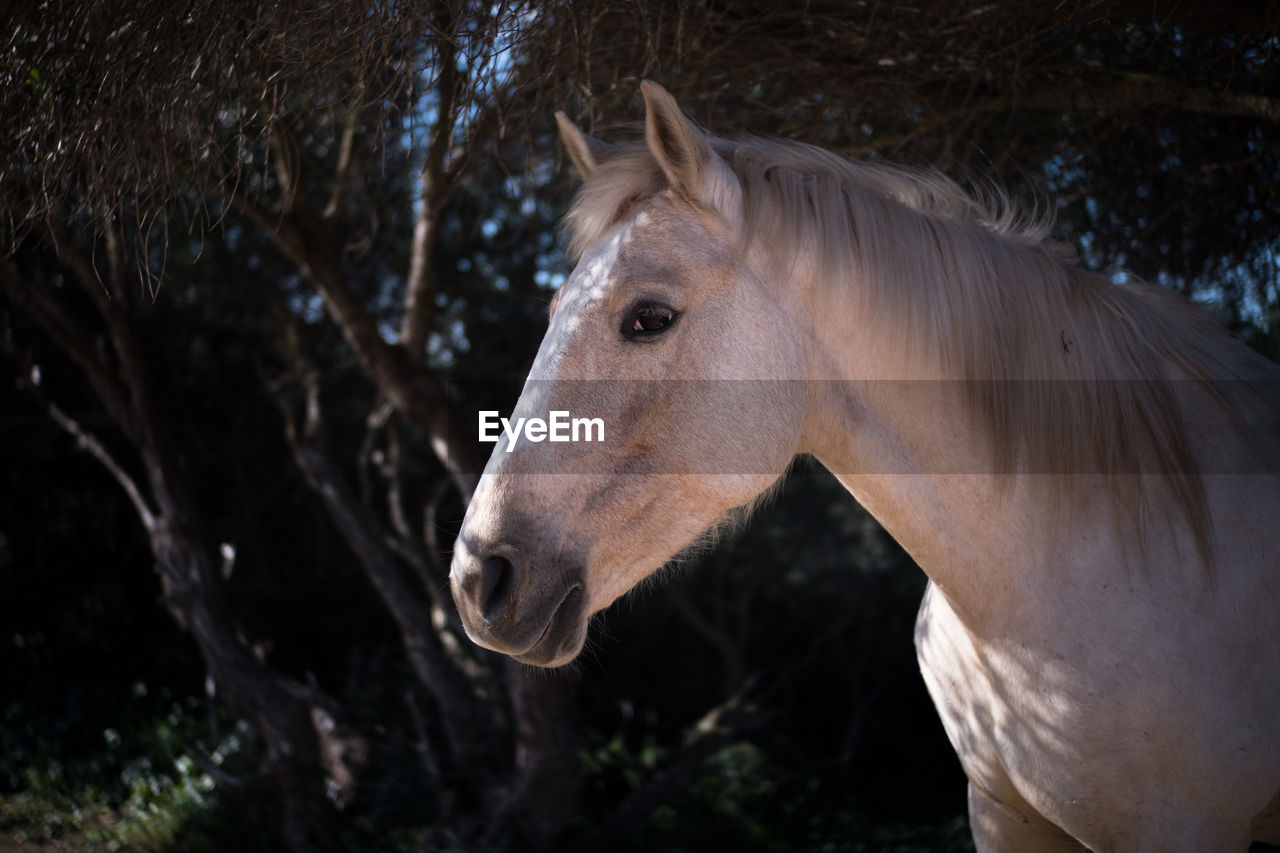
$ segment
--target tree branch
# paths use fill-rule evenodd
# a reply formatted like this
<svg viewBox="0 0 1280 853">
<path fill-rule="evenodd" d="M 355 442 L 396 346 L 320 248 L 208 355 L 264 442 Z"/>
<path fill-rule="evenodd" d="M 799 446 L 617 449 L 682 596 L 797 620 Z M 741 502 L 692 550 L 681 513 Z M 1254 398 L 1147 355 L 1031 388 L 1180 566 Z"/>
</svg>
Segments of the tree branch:
<svg viewBox="0 0 1280 853">
<path fill-rule="evenodd" d="M 180 469 L 170 443 L 169 433 L 159 424 L 145 356 L 123 308 L 124 289 L 119 282 L 104 283 L 93 264 L 76 249 L 61 222 L 51 219 L 44 222 L 47 239 L 58 255 L 73 271 L 95 304 L 104 323 L 123 376 L 121 398 L 127 392 L 129 404 L 126 417 L 117 421 L 130 437 L 140 453 L 151 484 L 152 497 L 162 506 L 175 503 L 172 492 L 175 487 L 173 480 Z"/>
<path fill-rule="evenodd" d="M 1139 110 L 1160 107 L 1205 114 L 1258 119 L 1280 123 L 1280 100 L 1263 95 L 1193 86 L 1184 86 L 1147 74 L 1125 73 L 1109 84 L 1097 86 L 1039 86 L 983 100 L 972 101 L 954 109 L 939 111 L 904 133 L 878 136 L 866 144 L 847 149 L 847 153 L 856 156 L 888 150 L 928 134 L 958 119 L 971 117 L 978 113 L 1029 110 L 1069 113 L 1096 113 Z"/>
<path fill-rule="evenodd" d="M 437 287 L 437 248 L 439 243 L 438 220 L 452 191 L 452 181 L 447 180 L 445 167 L 447 155 L 453 145 L 458 91 L 456 22 L 448 12 L 442 12 L 444 18 L 437 43 L 439 72 L 436 87 L 439 102 L 434 132 L 427 151 L 421 177 L 420 210 L 415 222 L 400 339 L 403 347 L 415 358 L 421 358 L 430 324 L 434 297 Z"/>
<path fill-rule="evenodd" d="M 53 288 L 34 286 L 20 282 L 18 274 L 11 263 L 0 263 L 0 276 L 7 296 L 12 303 L 30 317 L 54 343 L 83 373 L 110 417 L 127 434 L 131 434 L 133 427 L 126 390 L 107 368 L 101 355 L 92 348 L 91 343 L 97 336 L 74 315 L 54 294 Z"/>
<path fill-rule="evenodd" d="M 201 190 L 218 196 L 265 232 L 281 252 L 320 293 L 327 310 L 364 369 L 392 405 L 427 435 L 432 449 L 466 499 L 472 495 L 482 466 L 471 441 L 456 419 L 444 388 L 432 372 L 402 347 L 386 342 L 372 317 L 346 285 L 341 272 L 342 264 L 326 222 L 309 214 L 301 204 L 285 215 L 254 203 L 240 193 L 206 178 L 200 182 Z"/>
<path fill-rule="evenodd" d="M 367 506 L 354 496 L 326 444 L 318 372 L 304 352 L 300 334 L 282 311 L 275 313 L 281 327 L 276 339 L 282 344 L 281 351 L 290 368 L 289 381 L 300 386 L 305 398 L 304 421 L 299 425 L 293 404 L 280 393 L 282 382 L 272 382 L 286 428 L 286 435 L 293 458 L 339 533 L 357 559 L 398 626 L 405 649 L 418 680 L 435 698 L 446 739 L 435 739 L 439 764 L 453 768 L 480 758 L 487 740 L 477 727 L 481 717 L 473 695 L 460 670 L 454 666 L 435 631 L 430 609 L 419 592 L 405 582 L 388 542 L 391 538 Z"/>
<path fill-rule="evenodd" d="M 321 217 L 328 222 L 336 219 L 345 203 L 350 187 L 355 136 L 359 125 L 363 94 L 363 87 L 356 92 L 356 105 L 349 108 L 344 119 L 330 196 Z"/>
<path fill-rule="evenodd" d="M 48 398 L 43 389 L 39 367 L 28 359 L 20 358 L 13 347 L 6 342 L 3 349 L 18 365 L 24 379 L 22 383 L 55 423 L 76 440 L 78 448 L 89 453 L 101 464 L 124 491 L 135 509 L 145 529 L 150 533 L 155 532 L 156 516 L 134 479 L 116 459 L 100 440 Z"/>
<path fill-rule="evenodd" d="M 1266 120 L 1280 123 L 1280 101 L 1264 95 L 1227 90 L 1217 90 L 1196 86 L 1183 86 L 1149 74 L 1125 73 L 1110 85 L 1088 88 L 1044 86 L 1013 94 L 1006 99 L 1010 107 L 1069 112 L 1093 111 L 1098 112 L 1156 107 L 1172 107 L 1183 111 Z M 1002 108 L 998 100 L 992 103 L 994 108 Z"/>
<path fill-rule="evenodd" d="M 76 439 L 77 445 L 98 460 L 123 489 L 133 505 L 148 533 L 154 532 L 156 524 L 156 516 L 147 503 L 136 483 L 98 439 L 51 401 L 43 400 L 44 405 L 50 417 L 65 431 Z"/>
</svg>

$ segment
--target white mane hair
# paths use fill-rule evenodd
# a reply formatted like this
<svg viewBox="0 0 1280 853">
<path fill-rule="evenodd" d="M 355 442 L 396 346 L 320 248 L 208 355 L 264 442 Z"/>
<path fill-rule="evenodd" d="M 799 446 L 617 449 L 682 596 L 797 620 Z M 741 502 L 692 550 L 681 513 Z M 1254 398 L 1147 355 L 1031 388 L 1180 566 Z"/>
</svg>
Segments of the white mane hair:
<svg viewBox="0 0 1280 853">
<path fill-rule="evenodd" d="M 1211 554 L 1212 539 L 1203 486 L 1188 445 L 1181 413 L 1169 379 L 1235 379 L 1222 354 L 1223 332 L 1201 312 L 1166 290 L 1139 283 L 1113 284 L 1109 278 L 1080 268 L 1069 250 L 1047 240 L 1051 222 L 1045 214 L 1021 215 L 1002 192 L 972 193 L 940 173 L 852 161 L 807 144 L 750 137 L 703 137 L 740 183 L 742 249 L 764 240 L 781 272 L 806 260 L 828 287 L 854 287 L 878 325 L 893 324 L 896 339 L 939 364 L 950 378 L 965 381 L 969 401 L 989 424 L 999 470 L 1044 473 L 1105 473 L 1120 507 L 1136 522 L 1150 507 L 1139 474 L 1164 474 L 1206 558 Z M 664 172 L 642 141 L 614 146 L 585 181 L 566 218 L 571 257 L 579 258 L 641 201 L 666 187 Z"/>
</svg>

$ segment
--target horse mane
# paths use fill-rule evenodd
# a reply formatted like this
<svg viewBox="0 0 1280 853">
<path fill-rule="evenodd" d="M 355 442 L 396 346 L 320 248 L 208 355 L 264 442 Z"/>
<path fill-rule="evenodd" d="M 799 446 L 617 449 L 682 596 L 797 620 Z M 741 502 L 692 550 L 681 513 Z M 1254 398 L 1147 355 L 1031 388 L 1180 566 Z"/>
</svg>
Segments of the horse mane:
<svg viewBox="0 0 1280 853">
<path fill-rule="evenodd" d="M 971 192 L 937 172 L 853 161 L 804 143 L 748 137 L 705 138 L 740 182 L 743 248 L 760 239 L 777 248 L 779 269 L 806 262 L 830 284 L 855 281 L 864 306 L 879 323 L 894 323 L 903 345 L 943 366 L 947 377 L 964 381 L 968 400 L 989 425 L 998 472 L 1104 474 L 1119 508 L 1142 530 L 1150 499 L 1140 475 L 1161 474 L 1188 521 L 1205 564 L 1212 564 L 1212 528 L 1205 495 L 1174 390 L 1177 379 L 1237 379 L 1222 350 L 1223 334 L 1205 314 L 1166 289 L 1135 282 L 1120 283 L 1080 267 L 1069 250 L 1048 240 L 1050 218 L 1037 211 L 1023 216 L 1001 191 Z M 585 182 L 566 219 L 574 260 L 605 236 L 635 203 L 665 187 L 663 172 L 642 141 L 615 147 Z"/>
</svg>

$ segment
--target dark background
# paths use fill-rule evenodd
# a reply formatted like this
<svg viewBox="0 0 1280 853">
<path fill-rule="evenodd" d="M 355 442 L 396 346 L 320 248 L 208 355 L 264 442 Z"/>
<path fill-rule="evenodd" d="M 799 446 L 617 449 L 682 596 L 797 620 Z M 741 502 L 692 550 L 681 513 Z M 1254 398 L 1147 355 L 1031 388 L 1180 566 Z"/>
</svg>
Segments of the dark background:
<svg viewBox="0 0 1280 853">
<path fill-rule="evenodd" d="M 568 270 L 556 224 L 575 186 L 550 121 L 555 108 L 609 139 L 640 118 L 639 79 L 658 79 L 708 128 L 802 138 L 848 154 L 940 169 L 973 186 L 1000 184 L 1028 208 L 1047 205 L 1084 264 L 1157 281 L 1202 302 L 1240 337 L 1276 359 L 1280 214 L 1280 81 L 1276 7 L 1263 3 L 811 3 L 432 3 L 390 10 L 351 4 L 53 3 L 5 10 L 0 181 L 6 255 L 0 280 L 0 848 L 170 850 L 969 850 L 962 776 L 918 676 L 910 635 L 924 575 L 828 475 L 803 461 L 771 504 L 597 619 L 587 651 L 567 672 L 534 673 L 477 650 L 461 633 L 445 587 L 449 550 L 464 509 L 459 487 L 488 449 L 473 442 L 476 409 L 510 409 L 545 326 L 546 303 Z M 451 471 L 431 442 L 463 461 Z"/>
</svg>

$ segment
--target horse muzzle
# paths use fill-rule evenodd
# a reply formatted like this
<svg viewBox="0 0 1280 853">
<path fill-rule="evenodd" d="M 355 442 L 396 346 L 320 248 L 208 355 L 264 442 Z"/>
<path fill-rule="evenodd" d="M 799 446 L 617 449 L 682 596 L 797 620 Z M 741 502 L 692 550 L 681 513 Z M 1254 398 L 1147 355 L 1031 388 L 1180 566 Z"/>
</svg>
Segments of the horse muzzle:
<svg viewBox="0 0 1280 853">
<path fill-rule="evenodd" d="M 585 571 L 576 564 L 559 559 L 544 564 L 508 542 L 484 546 L 467 540 L 465 533 L 456 541 L 450 576 L 451 590 L 467 635 L 479 645 L 508 655 L 526 664 L 552 668 L 569 662 L 579 654 L 585 641 L 588 620 Z"/>
</svg>

